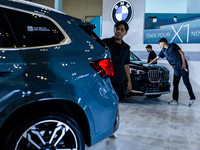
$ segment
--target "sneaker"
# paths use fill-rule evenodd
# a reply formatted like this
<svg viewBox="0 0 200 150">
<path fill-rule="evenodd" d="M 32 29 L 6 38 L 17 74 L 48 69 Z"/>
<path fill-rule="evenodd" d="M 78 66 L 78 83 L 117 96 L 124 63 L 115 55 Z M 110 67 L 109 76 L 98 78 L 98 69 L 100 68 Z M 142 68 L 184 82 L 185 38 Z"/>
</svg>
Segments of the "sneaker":
<svg viewBox="0 0 200 150">
<path fill-rule="evenodd" d="M 176 100 L 172 100 L 167 103 L 173 105 L 178 105 L 180 103 Z"/>
<path fill-rule="evenodd" d="M 109 137 L 111 138 L 117 138 L 117 136 L 116 132 L 114 133 L 112 133 L 114 134 Z"/>
<path fill-rule="evenodd" d="M 196 101 L 197 100 L 194 99 L 190 100 L 189 105 L 189 107 L 193 107 L 195 105 Z"/>
</svg>

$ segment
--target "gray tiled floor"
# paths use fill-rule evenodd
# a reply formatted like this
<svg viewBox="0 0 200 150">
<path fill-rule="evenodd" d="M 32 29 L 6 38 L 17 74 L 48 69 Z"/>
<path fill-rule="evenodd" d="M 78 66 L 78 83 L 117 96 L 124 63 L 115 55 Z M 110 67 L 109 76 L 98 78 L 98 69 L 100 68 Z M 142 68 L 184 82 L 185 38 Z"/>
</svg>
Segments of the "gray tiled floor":
<svg viewBox="0 0 200 150">
<path fill-rule="evenodd" d="M 195 93 L 197 98 L 197 102 L 195 106 L 191 108 L 187 106 L 189 102 L 189 97 L 187 92 L 180 92 L 180 100 L 179 105 L 168 105 L 167 103 L 171 98 L 171 93 L 167 94 L 155 99 L 142 96 L 138 96 L 127 98 L 124 102 L 119 104 L 120 118 L 120 126 L 117 132 L 117 139 L 108 138 L 101 142 L 89 148 L 85 148 L 88 150 L 199 150 L 200 148 L 200 94 Z"/>
</svg>

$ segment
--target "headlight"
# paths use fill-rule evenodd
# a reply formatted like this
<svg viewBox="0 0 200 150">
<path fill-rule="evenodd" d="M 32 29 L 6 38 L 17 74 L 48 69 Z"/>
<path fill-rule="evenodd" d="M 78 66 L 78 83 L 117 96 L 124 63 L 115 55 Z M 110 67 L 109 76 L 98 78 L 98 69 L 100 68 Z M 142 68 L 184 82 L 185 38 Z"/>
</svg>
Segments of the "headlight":
<svg viewBox="0 0 200 150">
<path fill-rule="evenodd" d="M 137 69 L 131 68 L 130 69 L 130 73 L 135 74 L 145 74 L 145 71 Z"/>
</svg>

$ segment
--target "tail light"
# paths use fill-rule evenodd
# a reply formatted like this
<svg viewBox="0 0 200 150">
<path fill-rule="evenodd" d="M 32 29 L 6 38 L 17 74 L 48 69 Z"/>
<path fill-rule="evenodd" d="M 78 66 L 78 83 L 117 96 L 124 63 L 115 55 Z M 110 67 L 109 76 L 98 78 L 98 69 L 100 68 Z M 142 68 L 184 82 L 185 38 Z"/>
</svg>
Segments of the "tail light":
<svg viewBox="0 0 200 150">
<path fill-rule="evenodd" d="M 94 61 L 90 62 L 90 65 L 104 78 L 109 77 L 114 75 L 113 72 L 113 64 L 111 60 L 109 59 L 104 59 L 102 60 Z"/>
</svg>

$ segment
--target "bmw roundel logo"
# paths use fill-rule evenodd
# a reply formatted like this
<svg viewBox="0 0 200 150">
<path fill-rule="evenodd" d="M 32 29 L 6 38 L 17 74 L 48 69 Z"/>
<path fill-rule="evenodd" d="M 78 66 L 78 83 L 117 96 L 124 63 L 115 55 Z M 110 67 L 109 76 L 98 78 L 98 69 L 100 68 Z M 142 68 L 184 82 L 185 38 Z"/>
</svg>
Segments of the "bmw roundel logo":
<svg viewBox="0 0 200 150">
<path fill-rule="evenodd" d="M 132 6 L 128 1 L 124 0 L 125 1 L 121 0 L 123 1 L 118 1 L 114 6 L 112 10 L 111 16 L 114 23 L 115 23 L 119 21 L 124 21 L 128 23 L 130 22 L 133 16 L 133 8 Z"/>
</svg>

